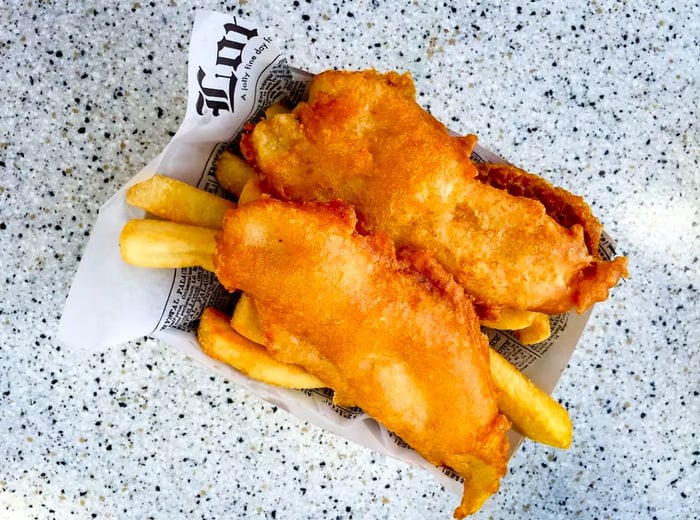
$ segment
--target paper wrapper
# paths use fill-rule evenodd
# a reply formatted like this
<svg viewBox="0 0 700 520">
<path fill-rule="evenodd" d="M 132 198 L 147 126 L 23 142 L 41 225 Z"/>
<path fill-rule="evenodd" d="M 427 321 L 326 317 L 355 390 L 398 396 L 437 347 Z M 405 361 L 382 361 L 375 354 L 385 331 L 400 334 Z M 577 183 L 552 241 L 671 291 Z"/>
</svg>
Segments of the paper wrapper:
<svg viewBox="0 0 700 520">
<path fill-rule="evenodd" d="M 214 275 L 201 269 L 146 269 L 127 265 L 121 260 L 118 241 L 122 227 L 130 219 L 143 217 L 145 212 L 126 205 L 125 192 L 128 187 L 157 173 L 175 178 L 213 193 L 223 194 L 214 177 L 214 165 L 219 154 L 237 139 L 245 123 L 259 117 L 267 106 L 283 98 L 295 102 L 302 98 L 311 75 L 290 67 L 266 31 L 238 17 L 202 10 L 195 18 L 189 53 L 187 113 L 179 130 L 163 151 L 102 206 L 70 291 L 60 323 L 58 337 L 67 347 L 94 351 L 145 336 L 158 338 L 221 375 L 302 419 L 376 451 L 425 468 L 433 473 L 438 481 L 459 495 L 463 491 L 461 478 L 448 469 L 435 467 L 427 462 L 400 439 L 357 408 L 343 408 L 333 404 L 331 390 L 296 391 L 274 387 L 251 380 L 231 368 L 204 355 L 196 340 L 197 321 L 206 305 L 226 310 L 233 306 L 233 297 L 219 285 Z M 547 341 L 534 345 L 522 345 L 508 332 L 486 330 L 491 345 L 545 391 L 551 392 L 561 375 L 584 328 L 589 313 L 552 316 L 552 335 Z M 505 161 L 478 145 L 472 158 L 476 161 L 501 162 Z M 512 453 L 523 439 L 518 433 L 508 432 Z M 605 257 L 614 255 L 610 242 L 604 241 Z"/>
</svg>

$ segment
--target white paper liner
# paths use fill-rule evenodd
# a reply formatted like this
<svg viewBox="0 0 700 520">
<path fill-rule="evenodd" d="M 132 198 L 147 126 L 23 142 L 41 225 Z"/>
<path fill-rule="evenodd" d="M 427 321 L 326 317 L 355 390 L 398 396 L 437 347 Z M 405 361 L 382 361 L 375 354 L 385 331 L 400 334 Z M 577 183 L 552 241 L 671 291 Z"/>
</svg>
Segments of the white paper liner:
<svg viewBox="0 0 700 520">
<path fill-rule="evenodd" d="M 220 287 L 213 274 L 198 269 L 144 269 L 125 264 L 120 257 L 118 241 L 122 227 L 130 219 L 144 217 L 143 212 L 126 204 L 125 192 L 128 187 L 157 173 L 175 178 L 214 193 L 223 194 L 215 179 L 213 165 L 220 152 L 236 138 L 246 122 L 259 116 L 267 106 L 283 98 L 299 100 L 311 75 L 290 67 L 266 31 L 238 17 L 209 11 L 201 11 L 196 14 L 189 51 L 187 112 L 181 127 L 165 149 L 102 206 L 72 285 L 59 326 L 58 339 L 70 348 L 95 351 L 146 336 L 156 337 L 217 373 L 300 418 L 371 449 L 429 470 L 439 482 L 457 494 L 462 492 L 461 478 L 448 469 L 434 467 L 378 423 L 358 410 L 336 407 L 324 392 L 287 390 L 251 380 L 230 367 L 208 357 L 199 348 L 194 331 L 197 319 L 206 305 L 231 308 L 230 295 Z M 505 331 L 487 331 L 491 344 L 542 389 L 551 393 L 560 377 L 585 326 L 589 313 L 553 316 L 551 337 L 541 344 L 525 346 Z M 477 144 L 474 159 L 492 162 L 506 162 Z M 512 455 L 523 437 L 511 431 L 509 437 Z M 603 245 L 608 257 L 615 255 L 611 245 L 607 240 Z"/>
</svg>

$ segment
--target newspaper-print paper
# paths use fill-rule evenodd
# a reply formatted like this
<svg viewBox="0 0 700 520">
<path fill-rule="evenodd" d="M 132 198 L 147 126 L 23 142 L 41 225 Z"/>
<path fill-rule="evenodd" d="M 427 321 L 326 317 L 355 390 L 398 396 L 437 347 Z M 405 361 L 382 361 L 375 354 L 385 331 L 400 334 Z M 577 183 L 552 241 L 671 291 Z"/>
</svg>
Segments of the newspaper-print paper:
<svg viewBox="0 0 700 520">
<path fill-rule="evenodd" d="M 259 117 L 267 106 L 284 98 L 293 102 L 300 100 L 311 75 L 290 67 L 266 31 L 239 17 L 202 10 L 195 18 L 189 53 L 187 111 L 181 127 L 163 151 L 102 206 L 71 288 L 59 327 L 58 338 L 73 349 L 97 350 L 145 336 L 153 336 L 279 407 L 303 419 L 376 451 L 428 469 L 438 481 L 456 493 L 461 495 L 461 478 L 448 469 L 434 468 L 400 439 L 357 408 L 344 408 L 333 404 L 331 390 L 296 391 L 274 387 L 251 380 L 229 367 L 204 355 L 198 346 L 195 333 L 198 317 L 207 305 L 230 311 L 234 298 L 219 285 L 214 275 L 201 269 L 144 269 L 125 264 L 120 257 L 118 241 L 122 227 L 130 218 L 143 218 L 144 212 L 126 205 L 125 192 L 128 187 L 157 173 L 175 178 L 213 193 L 224 195 L 214 177 L 214 165 L 221 151 L 235 142 L 245 123 Z M 508 332 L 487 331 L 491 345 L 547 392 L 552 391 L 568 361 L 588 318 L 588 314 L 570 314 L 552 317 L 552 337 L 540 344 L 523 346 Z M 474 161 L 504 162 L 482 147 L 476 146 Z M 523 439 L 514 432 L 509 432 L 512 453 Z M 615 254 L 611 246 L 606 244 L 607 257 Z"/>
</svg>

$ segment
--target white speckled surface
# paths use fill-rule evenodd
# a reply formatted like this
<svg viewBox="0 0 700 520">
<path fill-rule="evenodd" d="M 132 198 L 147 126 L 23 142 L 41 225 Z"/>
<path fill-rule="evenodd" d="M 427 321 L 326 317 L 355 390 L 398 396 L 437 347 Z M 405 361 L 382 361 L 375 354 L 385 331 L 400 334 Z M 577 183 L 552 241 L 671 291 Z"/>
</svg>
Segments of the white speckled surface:
<svg viewBox="0 0 700 520">
<path fill-rule="evenodd" d="M 304 424 L 148 339 L 89 356 L 76 356 L 54 340 L 57 321 L 98 207 L 168 142 L 185 110 L 186 57 L 193 12 L 184 2 L 172 1 L 112 3 L 11 2 L 0 5 L 0 261 L 3 277 L 0 294 L 0 518 L 449 518 L 457 501 L 423 472 L 384 458 Z M 555 393 L 571 412 L 576 427 L 574 445 L 566 453 L 527 443 L 514 455 L 500 491 L 475 518 L 696 518 L 700 509 L 700 365 L 698 292 L 700 288 L 700 134 L 698 113 L 700 9 L 695 2 L 622 3 L 602 2 L 557 8 L 534 2 L 439 3 L 358 1 L 321 4 L 302 1 L 201 2 L 200 6 L 256 18 L 272 29 L 293 65 L 315 71 L 331 67 L 411 70 L 423 104 L 456 131 L 478 133 L 483 143 L 518 164 L 588 198 L 630 261 L 631 276 L 595 313 Z"/>
</svg>

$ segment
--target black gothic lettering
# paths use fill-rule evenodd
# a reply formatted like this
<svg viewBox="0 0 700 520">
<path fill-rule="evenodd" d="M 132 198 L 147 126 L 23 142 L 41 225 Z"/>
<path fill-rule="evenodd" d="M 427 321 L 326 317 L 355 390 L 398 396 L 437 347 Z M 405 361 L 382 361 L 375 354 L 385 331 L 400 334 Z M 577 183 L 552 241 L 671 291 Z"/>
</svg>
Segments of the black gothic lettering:
<svg viewBox="0 0 700 520">
<path fill-rule="evenodd" d="M 235 94 L 235 90 L 238 78 L 235 73 L 242 62 L 242 52 L 248 40 L 258 36 L 258 29 L 248 29 L 239 25 L 234 17 L 234 23 L 227 23 L 223 26 L 225 33 L 222 39 L 217 42 L 217 52 L 216 63 L 217 69 L 214 73 L 214 77 L 218 79 L 226 79 L 228 84 L 227 90 L 208 88 L 203 85 L 206 74 L 200 66 L 197 75 L 197 80 L 200 90 L 196 104 L 196 110 L 199 115 L 203 115 L 204 106 L 211 109 L 214 116 L 218 116 L 221 110 L 232 111 Z M 237 35 L 243 36 L 246 41 L 239 41 L 232 39 Z M 225 72 L 230 74 L 222 74 L 221 68 Z"/>
<path fill-rule="evenodd" d="M 203 85 L 203 81 L 206 75 L 202 68 L 200 67 L 197 74 L 197 80 L 200 90 L 196 104 L 196 110 L 199 115 L 203 115 L 203 108 L 205 104 L 212 111 L 214 116 L 219 116 L 219 110 L 232 111 L 232 108 L 229 103 L 229 98 L 226 91 L 219 89 L 208 88 Z"/>
</svg>

